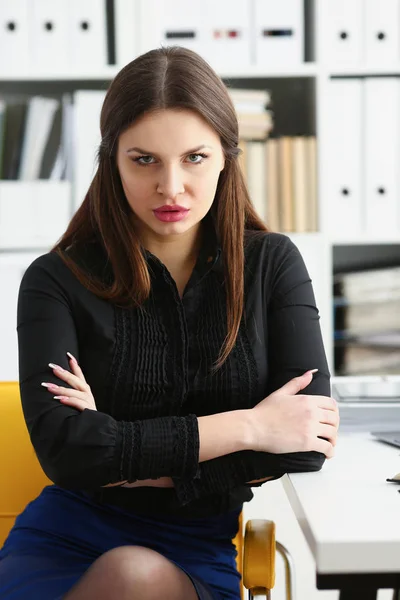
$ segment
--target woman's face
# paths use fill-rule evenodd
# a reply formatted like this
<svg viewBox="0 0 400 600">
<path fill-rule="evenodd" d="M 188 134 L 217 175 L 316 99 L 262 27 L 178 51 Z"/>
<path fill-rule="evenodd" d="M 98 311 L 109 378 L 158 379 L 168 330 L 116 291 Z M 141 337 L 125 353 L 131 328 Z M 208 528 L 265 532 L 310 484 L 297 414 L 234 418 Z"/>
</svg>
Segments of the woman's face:
<svg viewBox="0 0 400 600">
<path fill-rule="evenodd" d="M 158 239 L 186 233 L 194 227 L 196 232 L 200 222 L 208 212 L 213 202 L 220 173 L 224 166 L 224 156 L 219 136 L 197 113 L 187 110 L 166 109 L 144 115 L 120 136 L 118 143 L 117 164 L 126 198 L 133 212 L 135 226 L 145 239 Z"/>
</svg>

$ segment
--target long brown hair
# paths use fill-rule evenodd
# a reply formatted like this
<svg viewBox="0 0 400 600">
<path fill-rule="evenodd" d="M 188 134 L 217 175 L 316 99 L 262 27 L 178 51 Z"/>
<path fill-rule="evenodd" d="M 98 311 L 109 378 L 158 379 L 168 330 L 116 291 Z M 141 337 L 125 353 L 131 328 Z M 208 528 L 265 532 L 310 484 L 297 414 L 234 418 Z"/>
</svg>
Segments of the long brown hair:
<svg viewBox="0 0 400 600">
<path fill-rule="evenodd" d="M 131 210 L 124 194 L 116 162 L 116 152 L 119 136 L 140 116 L 154 110 L 178 108 L 192 110 L 204 118 L 220 137 L 225 157 L 225 167 L 220 175 L 211 214 L 222 251 L 227 301 L 227 333 L 215 370 L 223 364 L 235 344 L 242 316 L 244 303 L 244 230 L 269 231 L 258 216 L 250 200 L 238 162 L 238 123 L 234 107 L 224 83 L 206 62 L 194 52 L 182 47 L 168 47 L 149 51 L 126 65 L 114 78 L 106 94 L 100 116 L 101 141 L 98 151 L 98 167 L 83 202 L 73 217 L 66 231 L 54 248 L 85 287 L 100 297 L 123 306 L 141 306 L 150 294 L 150 277 L 139 241 L 132 227 L 129 215 Z M 96 240 L 102 245 L 113 272 L 112 282 L 96 279 L 83 270 L 65 250 L 76 244 L 83 245 Z"/>
</svg>

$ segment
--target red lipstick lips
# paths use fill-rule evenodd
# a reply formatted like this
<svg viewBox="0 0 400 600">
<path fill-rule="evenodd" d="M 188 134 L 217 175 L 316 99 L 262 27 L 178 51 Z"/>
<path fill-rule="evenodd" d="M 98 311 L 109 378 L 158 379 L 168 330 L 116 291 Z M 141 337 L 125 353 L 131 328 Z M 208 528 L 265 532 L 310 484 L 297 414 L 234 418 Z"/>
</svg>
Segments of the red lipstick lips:
<svg viewBox="0 0 400 600">
<path fill-rule="evenodd" d="M 184 219 L 189 212 L 189 209 L 182 207 L 178 205 L 165 205 L 153 211 L 157 219 L 163 222 L 176 222 Z"/>
</svg>

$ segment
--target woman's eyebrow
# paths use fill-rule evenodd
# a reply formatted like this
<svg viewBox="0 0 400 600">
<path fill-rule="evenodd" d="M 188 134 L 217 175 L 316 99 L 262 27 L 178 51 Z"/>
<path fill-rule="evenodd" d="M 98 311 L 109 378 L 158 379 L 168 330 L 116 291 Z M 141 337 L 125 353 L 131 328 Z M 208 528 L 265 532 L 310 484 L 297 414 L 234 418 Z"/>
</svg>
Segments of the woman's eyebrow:
<svg viewBox="0 0 400 600">
<path fill-rule="evenodd" d="M 157 156 L 157 154 L 153 152 L 142 149 L 138 147 L 133 147 L 126 150 L 126 153 L 133 152 L 133 151 L 147 156 Z M 211 149 L 214 147 L 207 145 L 203 144 L 195 148 L 185 151 L 181 156 L 181 157 L 186 155 L 193 154 L 194 154 L 203 149 L 207 148 Z"/>
</svg>

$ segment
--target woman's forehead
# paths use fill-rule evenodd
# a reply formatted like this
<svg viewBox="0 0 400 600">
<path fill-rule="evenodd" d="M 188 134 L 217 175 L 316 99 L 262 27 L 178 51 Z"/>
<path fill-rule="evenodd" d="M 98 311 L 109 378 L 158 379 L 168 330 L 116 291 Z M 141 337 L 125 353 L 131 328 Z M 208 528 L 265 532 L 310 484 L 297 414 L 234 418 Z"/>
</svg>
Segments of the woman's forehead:
<svg viewBox="0 0 400 600">
<path fill-rule="evenodd" d="M 219 136 L 207 122 L 194 111 L 186 110 L 164 109 L 145 114 L 122 133 L 120 139 L 123 144 L 125 151 L 135 147 L 161 153 L 166 152 L 183 153 L 203 146 L 212 149 L 221 147 Z"/>
</svg>

